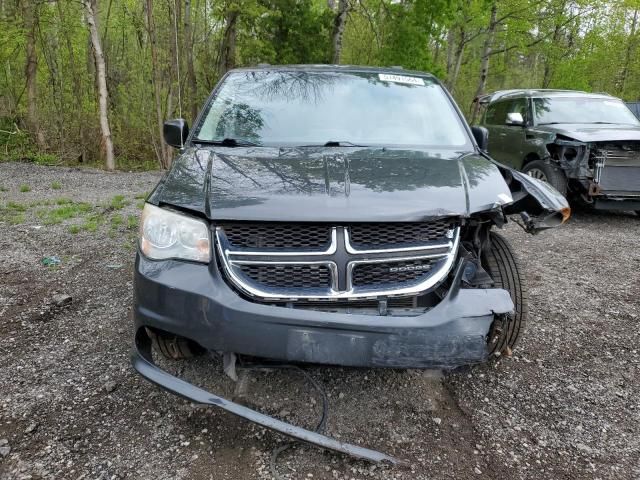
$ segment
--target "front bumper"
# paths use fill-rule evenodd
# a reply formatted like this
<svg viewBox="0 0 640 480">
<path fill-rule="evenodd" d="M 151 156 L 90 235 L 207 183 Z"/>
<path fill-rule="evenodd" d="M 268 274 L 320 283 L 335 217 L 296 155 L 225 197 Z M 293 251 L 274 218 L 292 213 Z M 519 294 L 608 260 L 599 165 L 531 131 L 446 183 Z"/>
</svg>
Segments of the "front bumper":
<svg viewBox="0 0 640 480">
<path fill-rule="evenodd" d="M 611 195 L 599 197 L 594 197 L 594 205 L 595 209 L 600 210 L 633 211 L 640 210 L 640 195 L 633 197 L 627 197 Z"/>
<path fill-rule="evenodd" d="M 208 349 L 293 361 L 360 366 L 409 367 L 437 367 L 446 368 L 483 361 L 487 356 L 487 337 L 495 316 L 512 312 L 513 304 L 507 291 L 499 289 L 481 289 L 467 290 L 454 287 L 438 306 L 417 317 L 399 317 L 339 314 L 262 305 L 244 300 L 228 287 L 215 267 L 177 261 L 154 262 L 138 255 L 135 267 L 135 343 L 131 358 L 134 369 L 146 379 L 175 394 L 197 403 L 215 406 L 263 426 L 303 441 L 369 461 L 396 464 L 402 461 L 383 453 L 338 441 L 322 434 L 291 425 L 208 392 L 166 372 L 154 364 L 151 352 L 151 342 L 144 327 L 160 329 L 191 339 Z M 463 265 L 459 264 L 456 277 L 460 277 Z"/>
<path fill-rule="evenodd" d="M 336 313 L 280 307 L 250 302 L 242 298 L 225 283 L 215 265 L 204 265 L 178 261 L 151 261 L 138 254 L 135 267 L 135 295 L 134 310 L 135 328 L 151 327 L 191 339 L 207 349 L 288 361 L 368 367 L 427 368 L 448 368 L 485 361 L 487 357 L 487 337 L 495 315 L 507 314 L 513 310 L 513 304 L 507 291 L 500 289 L 461 289 L 454 287 L 437 306 L 418 316 L 382 316 Z"/>
</svg>

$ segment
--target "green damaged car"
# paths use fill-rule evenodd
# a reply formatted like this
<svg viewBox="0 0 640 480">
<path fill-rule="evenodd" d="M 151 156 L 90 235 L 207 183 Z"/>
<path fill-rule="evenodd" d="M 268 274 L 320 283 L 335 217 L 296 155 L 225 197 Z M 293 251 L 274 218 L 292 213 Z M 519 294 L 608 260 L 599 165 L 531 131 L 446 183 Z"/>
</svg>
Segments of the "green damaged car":
<svg viewBox="0 0 640 480">
<path fill-rule="evenodd" d="M 622 101 L 610 95 L 561 90 L 504 90 L 474 99 L 484 108 L 481 123 L 489 132 L 488 152 L 493 158 L 550 184 L 574 201 L 580 201 L 599 209 L 634 210 L 640 214 L 640 122 Z"/>
</svg>

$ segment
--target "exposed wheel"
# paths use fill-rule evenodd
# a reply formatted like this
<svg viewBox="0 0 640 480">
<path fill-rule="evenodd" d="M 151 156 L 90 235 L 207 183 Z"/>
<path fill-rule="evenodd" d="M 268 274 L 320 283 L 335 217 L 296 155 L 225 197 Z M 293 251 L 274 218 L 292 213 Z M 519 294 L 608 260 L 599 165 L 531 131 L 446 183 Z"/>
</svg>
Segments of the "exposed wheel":
<svg viewBox="0 0 640 480">
<path fill-rule="evenodd" d="M 496 288 L 503 288 L 510 293 L 514 306 L 514 313 L 505 318 L 502 322 L 495 321 L 489 340 L 490 353 L 503 353 L 508 350 L 513 350 L 526 327 L 528 311 L 528 295 L 523 270 L 510 245 L 505 238 L 494 232 L 489 232 L 490 248 L 484 250 L 481 260 L 484 268 L 494 281 Z"/>
<path fill-rule="evenodd" d="M 192 358 L 203 353 L 203 349 L 194 342 L 182 337 L 165 333 L 156 332 L 148 328 L 147 332 L 152 341 L 153 349 L 162 355 L 166 358 L 176 360 Z"/>
<path fill-rule="evenodd" d="M 563 172 L 558 168 L 556 166 L 541 160 L 534 160 L 525 165 L 522 171 L 532 177 L 545 182 L 549 184 L 557 190 L 563 195 L 566 196 L 567 192 L 567 180 Z"/>
</svg>

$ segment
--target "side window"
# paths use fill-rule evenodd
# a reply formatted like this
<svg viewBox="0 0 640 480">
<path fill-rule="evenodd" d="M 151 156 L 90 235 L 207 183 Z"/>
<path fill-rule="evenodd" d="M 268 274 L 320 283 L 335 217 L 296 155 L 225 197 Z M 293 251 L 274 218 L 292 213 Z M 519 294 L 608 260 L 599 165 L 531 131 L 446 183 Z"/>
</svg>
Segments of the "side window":
<svg viewBox="0 0 640 480">
<path fill-rule="evenodd" d="M 516 113 L 520 113 L 525 121 L 525 123 L 528 119 L 527 108 L 527 99 L 523 98 L 519 98 L 521 99 L 516 99 L 509 102 L 508 108 L 506 113 Z M 505 115 L 505 121 L 506 119 L 506 114 Z"/>
<path fill-rule="evenodd" d="M 487 111 L 485 119 L 486 124 L 493 125 L 504 125 L 506 121 L 506 117 L 508 109 L 510 102 L 506 101 L 494 103 L 488 106 Z"/>
</svg>

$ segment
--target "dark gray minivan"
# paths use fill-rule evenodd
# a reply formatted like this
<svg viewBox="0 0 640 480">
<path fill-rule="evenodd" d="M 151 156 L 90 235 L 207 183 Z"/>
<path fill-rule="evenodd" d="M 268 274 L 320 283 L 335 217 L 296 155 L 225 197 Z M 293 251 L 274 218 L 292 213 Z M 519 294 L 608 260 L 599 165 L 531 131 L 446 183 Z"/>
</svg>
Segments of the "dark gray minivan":
<svg viewBox="0 0 640 480">
<path fill-rule="evenodd" d="M 233 70 L 224 76 L 207 101 L 191 132 L 183 119 L 165 123 L 165 140 L 180 151 L 172 166 L 149 197 L 142 215 L 134 282 L 135 347 L 131 361 L 140 374 L 168 390 L 199 403 L 215 405 L 260 424 L 322 446 L 372 460 L 390 459 L 382 454 L 343 443 L 256 412 L 174 377 L 153 363 L 152 346 L 167 358 L 180 359 L 205 351 L 222 352 L 231 370 L 235 356 L 264 357 L 279 361 L 370 367 L 451 367 L 479 362 L 513 348 L 525 327 L 528 298 L 522 271 L 508 242 L 494 230 L 513 218 L 531 233 L 562 224 L 571 213 L 564 197 L 545 183 L 495 162 L 484 151 L 487 139 L 485 128 L 470 128 L 446 89 L 432 75 L 398 69 L 326 66 L 266 67 Z"/>
</svg>

